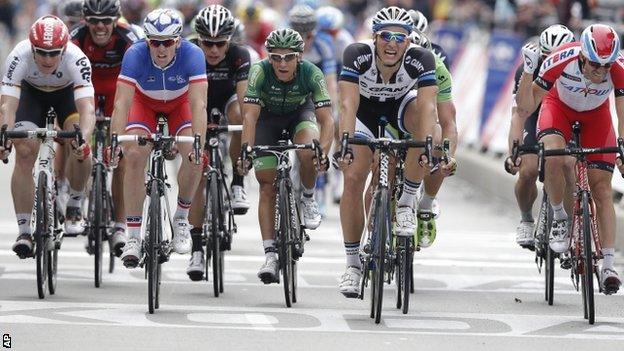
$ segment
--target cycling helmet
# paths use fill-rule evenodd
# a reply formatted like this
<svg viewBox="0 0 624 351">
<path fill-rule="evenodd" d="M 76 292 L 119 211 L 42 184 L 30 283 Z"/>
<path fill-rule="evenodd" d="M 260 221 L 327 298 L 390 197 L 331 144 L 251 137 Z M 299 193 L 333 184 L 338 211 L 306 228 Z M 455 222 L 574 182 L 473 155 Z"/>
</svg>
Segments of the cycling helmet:
<svg viewBox="0 0 624 351">
<path fill-rule="evenodd" d="M 539 42 L 539 46 L 542 57 L 543 56 L 549 55 L 554 49 L 563 44 L 573 42 L 574 40 L 574 34 L 565 26 L 560 24 L 556 24 L 549 27 L 544 30 L 540 35 Z"/>
<path fill-rule="evenodd" d="M 147 38 L 153 37 L 170 38 L 178 37 L 181 35 L 183 24 L 182 26 L 183 21 L 177 11 L 170 9 L 157 9 L 150 12 L 145 18 L 143 27 Z"/>
<path fill-rule="evenodd" d="M 428 39 L 426 35 L 418 31 L 414 31 L 410 34 L 410 38 L 411 42 L 422 47 L 429 49 L 431 49 L 431 43 L 429 39 Z"/>
<path fill-rule="evenodd" d="M 268 51 L 270 51 L 273 49 L 291 49 L 297 52 L 304 52 L 304 42 L 300 34 L 296 30 L 289 28 L 285 29 L 275 30 L 270 33 L 267 38 L 265 42 L 265 46 Z"/>
<path fill-rule="evenodd" d="M 31 27 L 29 34 L 29 39 L 32 46 L 40 49 L 49 50 L 61 49 L 65 48 L 69 39 L 68 27 L 57 17 L 52 15 L 46 15 L 36 20 L 34 24 Z"/>
<path fill-rule="evenodd" d="M 581 35 L 581 50 L 584 56 L 588 58 L 590 61 L 602 64 L 602 65 L 612 63 L 616 60 L 619 54 L 620 46 L 620 41 L 618 36 L 614 29 L 609 26 L 601 24 L 595 24 L 586 28 Z"/>
<path fill-rule="evenodd" d="M 231 37 L 235 29 L 235 21 L 230 11 L 226 8 L 220 5 L 210 5 L 199 12 L 195 19 L 194 28 L 197 33 L 206 37 L 219 37 L 224 36 Z"/>
<path fill-rule="evenodd" d="M 325 31 L 336 31 L 342 28 L 344 23 L 344 16 L 340 10 L 335 7 L 329 6 L 324 6 L 317 9 L 316 13 L 317 19 L 317 26 L 318 30 Z"/>
<path fill-rule="evenodd" d="M 237 13 L 237 17 L 242 21 L 256 21 L 260 20 L 262 13 L 264 9 L 264 5 L 258 1 L 254 1 L 249 4 L 245 6 L 239 6 Z"/>
<path fill-rule="evenodd" d="M 388 26 L 396 26 L 404 28 L 408 33 L 411 33 L 413 29 L 413 22 L 409 14 L 404 9 L 394 6 L 383 8 L 377 12 L 373 18 L 372 24 L 372 28 L 373 32 L 377 32 Z"/>
<path fill-rule="evenodd" d="M 108 16 L 115 17 L 120 16 L 121 12 L 120 0 L 84 0 L 82 8 L 82 12 L 83 16 Z"/>
<path fill-rule="evenodd" d="M 241 43 L 245 42 L 246 38 L 245 30 L 245 26 L 244 25 L 239 19 L 235 18 L 234 21 L 234 29 L 232 34 L 231 39 L 232 40 L 236 42 Z"/>
<path fill-rule="evenodd" d="M 428 28 L 428 21 L 427 19 L 420 11 L 416 10 L 409 10 L 408 12 L 414 24 L 414 30 L 416 30 L 422 33 L 425 33 Z"/>
<path fill-rule="evenodd" d="M 288 20 L 290 27 L 300 33 L 307 33 L 312 32 L 316 28 L 317 20 L 315 12 L 310 6 L 306 5 L 295 5 L 288 13 Z"/>
</svg>

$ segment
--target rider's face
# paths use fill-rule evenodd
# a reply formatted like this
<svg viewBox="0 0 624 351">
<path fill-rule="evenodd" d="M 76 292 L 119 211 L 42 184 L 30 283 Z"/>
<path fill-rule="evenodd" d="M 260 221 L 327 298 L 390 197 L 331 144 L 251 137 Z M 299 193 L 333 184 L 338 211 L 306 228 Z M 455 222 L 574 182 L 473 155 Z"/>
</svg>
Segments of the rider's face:
<svg viewBox="0 0 624 351">
<path fill-rule="evenodd" d="M 582 67 L 582 71 L 583 75 L 593 83 L 596 84 L 602 83 L 605 79 L 607 74 L 609 73 L 611 68 L 611 64 L 604 66 L 590 61 L 585 57 L 581 53 L 581 59 L 583 63 Z"/>
<path fill-rule="evenodd" d="M 227 52 L 229 48 L 229 37 L 225 36 L 219 37 L 209 37 L 205 38 L 201 37 L 198 39 L 200 46 L 204 53 L 206 60 L 209 64 L 213 66 L 218 64 L 224 59 Z"/>
<path fill-rule="evenodd" d="M 85 18 L 85 19 L 91 37 L 94 43 L 99 46 L 106 46 L 109 42 L 111 38 L 113 30 L 115 25 L 116 17 L 101 17 L 89 16 Z"/>
<path fill-rule="evenodd" d="M 389 26 L 379 31 L 374 35 L 375 45 L 377 55 L 383 64 L 387 66 L 393 66 L 400 61 L 409 45 L 410 45 L 409 34 L 404 28 L 397 26 Z"/>
<path fill-rule="evenodd" d="M 176 49 L 180 46 L 180 38 L 158 39 L 153 38 L 148 40 L 148 45 L 151 57 L 154 62 L 158 67 L 163 68 L 167 66 L 174 58 L 176 53 Z"/>
<path fill-rule="evenodd" d="M 276 76 L 280 81 L 287 82 L 291 81 L 294 77 L 295 72 L 298 63 L 300 59 L 300 53 L 294 51 L 290 49 L 273 49 L 269 54 L 269 60 L 273 68 L 274 72 Z"/>
<path fill-rule="evenodd" d="M 39 71 L 44 74 L 52 74 L 58 67 L 61 61 L 63 49 L 54 50 L 50 51 L 43 51 L 37 48 L 33 48 L 34 61 Z"/>
</svg>

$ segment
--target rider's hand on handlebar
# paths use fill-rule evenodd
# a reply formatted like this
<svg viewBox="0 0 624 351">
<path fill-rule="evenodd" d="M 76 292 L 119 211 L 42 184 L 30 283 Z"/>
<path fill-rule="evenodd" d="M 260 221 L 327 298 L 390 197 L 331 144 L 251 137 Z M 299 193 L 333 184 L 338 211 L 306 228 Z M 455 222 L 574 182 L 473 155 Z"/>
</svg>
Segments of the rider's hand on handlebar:
<svg viewBox="0 0 624 351">
<path fill-rule="evenodd" d="M 199 163 L 196 163 L 195 155 L 195 151 L 190 151 L 187 157 L 189 161 L 194 165 L 200 165 L 202 169 L 208 166 L 210 162 L 210 155 L 202 151 L 200 155 L 200 159 Z"/>
<path fill-rule="evenodd" d="M 315 166 L 317 171 L 320 172 L 326 172 L 329 168 L 330 164 L 329 159 L 326 154 L 325 154 L 321 152 L 320 158 L 317 160 L 315 156 Z"/>
<path fill-rule="evenodd" d="M 624 176 L 624 164 L 622 159 L 618 156 L 617 158 L 616 156 L 616 162 L 615 162 L 618 169 L 623 176 Z"/>
<path fill-rule="evenodd" d="M 515 165 L 514 163 L 511 156 L 510 156 L 505 159 L 504 164 L 505 171 L 512 175 L 516 175 L 519 170 L 520 166 L 522 160 L 521 157 L 517 157 Z"/>
<path fill-rule="evenodd" d="M 239 175 L 244 176 L 246 176 L 249 172 L 253 165 L 252 166 L 252 161 L 249 159 L 242 160 L 244 159 L 240 158 L 240 156 L 236 162 L 236 169 Z"/>
<path fill-rule="evenodd" d="M 0 160 L 7 160 L 12 150 L 12 143 L 10 140 L 6 140 L 6 145 L 0 145 Z"/>
<path fill-rule="evenodd" d="M 74 138 L 70 143 L 73 155 L 80 161 L 83 161 L 87 159 L 91 153 L 91 149 L 88 143 L 83 143 L 79 146 L 78 143 Z"/>
<path fill-rule="evenodd" d="M 457 162 L 455 158 L 449 156 L 446 161 L 445 163 L 443 160 L 442 164 L 441 171 L 444 177 L 448 177 L 454 175 L 457 169 Z"/>
<path fill-rule="evenodd" d="M 117 146 L 115 151 L 113 152 L 112 153 L 111 146 L 107 146 L 104 151 L 104 161 L 107 166 L 110 166 L 114 168 L 116 167 L 123 156 L 123 152 L 121 146 Z"/>
<path fill-rule="evenodd" d="M 341 151 L 338 151 L 333 154 L 332 159 L 332 163 L 336 169 L 343 171 L 350 166 L 350 165 L 353 161 L 353 154 L 350 148 L 347 148 L 347 150 L 344 157 L 341 157 Z"/>
</svg>

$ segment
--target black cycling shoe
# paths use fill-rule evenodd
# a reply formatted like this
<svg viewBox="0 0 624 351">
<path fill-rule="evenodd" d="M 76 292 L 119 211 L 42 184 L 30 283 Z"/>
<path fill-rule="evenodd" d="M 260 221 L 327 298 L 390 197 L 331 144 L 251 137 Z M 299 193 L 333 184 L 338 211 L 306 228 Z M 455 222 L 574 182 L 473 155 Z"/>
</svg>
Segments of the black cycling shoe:
<svg viewBox="0 0 624 351">
<path fill-rule="evenodd" d="M 15 242 L 12 247 L 12 250 L 17 254 L 20 259 L 24 259 L 28 257 L 33 257 L 33 240 L 31 234 L 22 234 L 17 237 Z"/>
</svg>

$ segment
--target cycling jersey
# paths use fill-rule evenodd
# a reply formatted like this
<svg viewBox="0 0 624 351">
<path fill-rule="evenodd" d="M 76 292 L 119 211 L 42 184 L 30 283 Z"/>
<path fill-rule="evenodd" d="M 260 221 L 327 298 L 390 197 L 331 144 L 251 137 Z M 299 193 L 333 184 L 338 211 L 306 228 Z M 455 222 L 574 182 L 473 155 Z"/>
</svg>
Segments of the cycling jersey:
<svg viewBox="0 0 624 351">
<path fill-rule="evenodd" d="M 438 86 L 437 101 L 438 103 L 452 101 L 452 78 L 451 74 L 445 65 L 442 58 L 434 53 L 436 69 L 435 68 L 436 82 Z"/>
<path fill-rule="evenodd" d="M 435 56 L 439 57 L 442 61 L 447 70 L 451 69 L 450 68 L 450 61 L 447 54 L 443 48 L 439 45 L 435 43 L 431 43 L 431 49 L 433 52 Z"/>
<path fill-rule="evenodd" d="M 73 85 L 74 100 L 87 97 L 93 98 L 94 94 L 94 90 L 91 80 L 92 72 L 90 63 L 88 59 L 78 47 L 72 43 L 68 43 L 57 69 L 51 74 L 42 74 L 34 61 L 34 55 L 31 48 L 31 44 L 29 40 L 24 40 L 17 44 L 8 56 L 6 62 L 5 73 L 2 80 L 2 85 L 1 94 L 20 99 L 20 89 L 22 81 L 26 81 L 34 88 L 46 92 L 50 92 L 60 90 L 66 87 Z"/>
<path fill-rule="evenodd" d="M 604 81 L 598 84 L 593 83 L 581 73 L 579 56 L 581 52 L 580 43 L 574 42 L 560 46 L 543 61 L 538 77 L 535 82 L 538 86 L 549 91 L 549 95 L 558 99 L 575 111 L 587 111 L 595 109 L 607 103 L 610 94 L 615 88 L 615 97 L 624 96 L 624 57 L 620 56 L 611 68 Z"/>
<path fill-rule="evenodd" d="M 306 60 L 302 60 L 297 66 L 294 79 L 289 82 L 285 83 L 278 80 L 268 59 L 265 59 L 251 66 L 249 75 L 248 86 L 244 101 L 246 103 L 256 104 L 267 110 L 270 114 L 279 115 L 289 114 L 305 103 L 307 99 L 311 96 L 315 108 L 328 107 L 331 103 L 327 87 L 324 76 L 320 69 Z"/>
<path fill-rule="evenodd" d="M 433 54 L 428 50 L 413 44 L 405 51 L 398 71 L 390 78 L 389 82 L 384 82 L 376 65 L 374 54 L 374 44 L 372 40 L 355 43 L 347 47 L 343 56 L 343 67 L 339 79 L 359 84 L 361 97 L 375 101 L 388 101 L 401 99 L 414 87 L 422 87 L 436 85 L 435 67 L 435 59 Z"/>
<path fill-rule="evenodd" d="M 523 139 L 523 144 L 528 146 L 537 144 L 536 127 L 541 103 L 534 112 L 526 119 L 524 124 Z M 524 72 L 523 63 L 517 69 L 514 77 L 515 81 L 513 92 L 513 103 L 515 108 L 515 96 L 518 90 L 521 77 Z M 538 77 L 539 71 L 536 70 L 533 74 L 533 82 Z M 544 59 L 540 58 L 539 57 L 537 65 L 540 66 Z"/>
<path fill-rule="evenodd" d="M 340 29 L 333 37 L 334 49 L 334 56 L 336 59 L 337 64 L 336 67 L 336 74 L 339 75 L 342 68 L 342 59 L 343 53 L 347 46 L 355 42 L 354 37 L 348 31 L 344 29 Z"/>
<path fill-rule="evenodd" d="M 78 46 L 90 60 L 92 66 L 93 76 L 93 83 L 96 95 L 105 97 L 105 104 L 103 113 L 107 116 L 111 116 L 113 109 L 117 78 L 120 72 L 123 55 L 126 51 L 138 38 L 129 25 L 118 22 L 114 28 L 108 44 L 102 47 L 95 44 L 93 41 L 86 23 L 81 23 L 72 30 L 70 34 L 72 42 Z"/>
<path fill-rule="evenodd" d="M 205 62 L 207 78 L 209 82 L 208 97 L 208 111 L 215 107 L 224 113 L 226 104 L 232 97 L 236 95 L 236 86 L 239 82 L 248 80 L 250 65 L 250 55 L 248 50 L 244 47 L 230 42 L 230 46 L 223 60 L 216 65 L 212 66 Z M 189 40 L 198 46 L 197 38 Z"/>
<path fill-rule="evenodd" d="M 332 37 L 328 34 L 323 32 L 318 32 L 315 36 L 309 51 L 304 51 L 304 58 L 319 67 L 325 75 L 335 74 L 337 67 L 334 45 Z"/>
<path fill-rule="evenodd" d="M 133 103 L 128 118 L 128 129 L 137 128 L 147 129 L 151 132 L 155 131 L 156 120 L 155 116 L 156 112 L 164 112 L 168 114 L 169 130 L 176 133 L 190 124 L 191 115 L 188 100 L 189 84 L 206 81 L 205 59 L 202 50 L 186 40 L 182 40 L 180 45 L 172 62 L 166 68 L 160 68 L 153 63 L 146 41 L 142 40 L 132 45 L 126 52 L 123 59 L 121 71 L 118 80 L 136 88 Z"/>
</svg>

